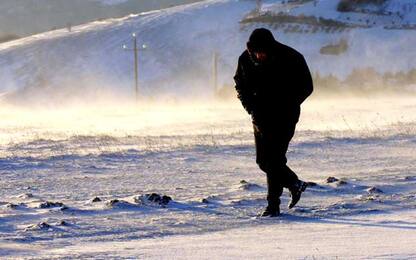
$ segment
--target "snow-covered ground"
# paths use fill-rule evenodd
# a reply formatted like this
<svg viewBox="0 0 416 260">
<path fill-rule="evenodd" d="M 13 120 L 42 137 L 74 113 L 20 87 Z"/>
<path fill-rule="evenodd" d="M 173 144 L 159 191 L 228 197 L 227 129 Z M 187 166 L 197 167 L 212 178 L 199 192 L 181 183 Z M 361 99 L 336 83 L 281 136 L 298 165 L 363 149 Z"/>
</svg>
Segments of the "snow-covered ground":
<svg viewBox="0 0 416 260">
<path fill-rule="evenodd" d="M 106 258 L 110 257 L 152 259 L 414 259 L 416 254 L 414 247 L 414 242 L 416 238 L 415 225 L 415 210 L 394 214 L 362 215 L 353 217 L 333 218 L 317 221 L 313 219 L 293 217 L 287 220 L 275 220 L 267 221 L 255 227 L 242 228 L 190 236 L 175 236 L 163 238 L 146 239 L 126 242 L 109 242 L 80 244 L 57 249 L 45 250 L 49 254 L 57 257 L 67 255 L 70 250 L 72 257 L 89 257 Z"/>
<path fill-rule="evenodd" d="M 250 121 L 238 103 L 221 104 L 163 106 L 152 104 L 135 108 L 121 106 L 83 110 L 37 111 L 2 107 L 2 118 L 0 154 L 0 253 L 5 258 L 102 257 L 185 258 L 251 258 L 257 255 L 261 258 L 279 257 L 292 258 L 334 257 L 347 258 L 415 258 L 416 252 L 410 241 L 414 241 L 416 194 L 413 188 L 416 182 L 415 154 L 416 108 L 413 97 L 365 98 L 343 99 L 314 98 L 304 105 L 302 118 L 288 155 L 290 164 L 302 178 L 317 184 L 308 189 L 298 206 L 292 210 L 287 210 L 288 194 L 283 195 L 282 217 L 266 220 L 253 218 L 265 205 L 265 177 L 254 163 L 254 150 Z M 153 193 L 169 196 L 173 199 L 166 204 L 149 201 L 147 194 Z M 328 182 L 327 177 L 337 178 Z"/>
</svg>

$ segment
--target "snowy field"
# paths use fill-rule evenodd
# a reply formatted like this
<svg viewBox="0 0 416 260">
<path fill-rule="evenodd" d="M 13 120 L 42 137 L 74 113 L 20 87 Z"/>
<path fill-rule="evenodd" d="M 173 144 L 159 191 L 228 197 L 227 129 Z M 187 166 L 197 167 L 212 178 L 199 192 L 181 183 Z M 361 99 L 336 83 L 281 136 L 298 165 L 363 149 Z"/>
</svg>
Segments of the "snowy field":
<svg viewBox="0 0 416 260">
<path fill-rule="evenodd" d="M 291 210 L 285 209 L 290 196 L 285 192 L 283 197 L 282 216 L 274 219 L 257 219 L 256 215 L 265 205 L 265 177 L 256 166 L 250 120 L 238 103 L 221 103 L 124 106 L 99 106 L 51 111 L 1 107 L 0 152 L 0 257 L 38 259 L 65 258 L 137 258 L 172 259 L 259 258 L 332 259 L 336 258 L 367 259 L 415 259 L 414 242 L 416 238 L 416 193 L 414 189 L 416 182 L 416 105 L 413 97 L 391 97 L 315 98 L 304 104 L 302 117 L 288 154 L 290 165 L 303 179 L 317 184 L 307 189 L 297 207 Z M 160 198 L 152 193 L 171 197 Z"/>
<path fill-rule="evenodd" d="M 215 102 L 212 80 L 212 56 L 218 53 L 218 86 L 232 87 L 237 58 L 244 48 L 251 29 L 268 24 L 241 25 L 240 21 L 256 8 L 255 0 L 206 0 L 198 3 L 90 23 L 36 35 L 0 45 L 0 259 L 323 259 L 416 259 L 416 164 L 416 98 L 410 94 L 413 84 L 384 94 L 380 86 L 374 94 L 367 90 L 355 96 L 346 89 L 339 91 L 318 91 L 303 106 L 303 113 L 288 153 L 289 165 L 310 185 L 298 205 L 292 210 L 286 209 L 290 194 L 284 191 L 281 217 L 261 219 L 255 217 L 265 206 L 265 176 L 256 165 L 251 121 L 236 98 L 228 102 Z M 374 16 L 377 26 L 332 32 L 290 33 L 279 27 L 272 30 L 278 39 L 303 52 L 312 72 L 344 78 L 354 69 L 374 68 L 381 73 L 406 73 L 415 67 L 415 34 L 410 30 L 385 30 L 381 22 L 391 22 L 393 18 Z M 286 11 L 292 15 L 311 15 L 343 21 L 346 15 L 335 11 L 336 0 L 304 1 Z M 121 46 L 131 46 L 133 31 L 138 37 L 139 46 L 148 46 L 139 52 L 140 94 L 150 99 L 133 106 L 125 100 L 131 97 L 133 55 Z M 389 1 L 388 10 L 393 13 L 404 9 L 402 23 L 414 24 L 414 6 L 408 1 Z M 321 48 L 343 39 L 349 42 L 349 50 L 338 56 L 320 54 Z M 278 11 L 293 5 L 271 0 L 265 2 L 261 10 Z M 124 2 L 103 0 L 104 3 Z M 362 19 L 363 13 L 352 18 Z"/>
</svg>

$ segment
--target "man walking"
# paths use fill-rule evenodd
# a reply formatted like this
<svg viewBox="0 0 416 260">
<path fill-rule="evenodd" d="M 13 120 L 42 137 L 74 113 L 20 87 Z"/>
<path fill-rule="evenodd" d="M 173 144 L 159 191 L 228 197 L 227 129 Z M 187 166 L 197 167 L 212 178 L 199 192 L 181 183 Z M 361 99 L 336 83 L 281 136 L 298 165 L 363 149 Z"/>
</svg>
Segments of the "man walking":
<svg viewBox="0 0 416 260">
<path fill-rule="evenodd" d="M 286 165 L 287 161 L 286 154 L 290 141 L 294 134 L 295 128 L 300 116 L 300 104 L 313 92 L 313 84 L 309 69 L 303 56 L 295 50 L 276 41 L 270 31 L 264 28 L 260 28 L 253 31 L 247 43 L 247 48 L 239 58 L 237 71 L 234 77 L 239 98 L 247 112 L 252 116 L 256 148 L 256 161 L 260 169 L 266 173 L 268 190 L 267 197 L 268 205 L 261 215 L 274 217 L 280 215 L 280 198 L 284 188 L 288 188 L 291 194 L 290 208 L 296 205 L 307 186 L 305 182 L 299 180 L 297 175 Z"/>
</svg>

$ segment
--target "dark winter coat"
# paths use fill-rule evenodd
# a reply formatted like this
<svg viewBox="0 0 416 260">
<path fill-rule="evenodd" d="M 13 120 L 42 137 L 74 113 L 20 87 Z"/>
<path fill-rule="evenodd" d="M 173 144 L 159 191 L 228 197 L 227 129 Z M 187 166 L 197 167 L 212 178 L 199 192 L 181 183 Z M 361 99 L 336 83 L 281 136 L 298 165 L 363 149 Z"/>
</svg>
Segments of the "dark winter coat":
<svg viewBox="0 0 416 260">
<path fill-rule="evenodd" d="M 238 61 L 238 67 L 234 77 L 238 96 L 247 112 L 252 115 L 253 123 L 261 127 L 280 127 L 280 125 L 295 125 L 299 118 L 300 112 L 300 104 L 313 92 L 313 85 L 310 72 L 303 56 L 295 50 L 278 42 L 273 39 L 268 48 L 268 57 L 267 61 L 263 63 L 259 63 L 251 56 L 247 50 L 243 52 Z"/>
</svg>

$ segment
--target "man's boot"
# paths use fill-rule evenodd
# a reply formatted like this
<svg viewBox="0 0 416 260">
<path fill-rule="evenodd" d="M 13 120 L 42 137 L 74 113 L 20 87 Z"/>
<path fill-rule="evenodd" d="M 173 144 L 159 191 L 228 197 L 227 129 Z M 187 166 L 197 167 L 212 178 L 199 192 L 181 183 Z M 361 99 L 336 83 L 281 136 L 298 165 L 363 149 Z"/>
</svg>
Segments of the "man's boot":
<svg viewBox="0 0 416 260">
<path fill-rule="evenodd" d="M 278 180 L 275 175 L 273 171 L 268 171 L 267 174 L 267 199 L 268 205 L 265 209 L 260 215 L 260 216 L 265 217 L 275 217 L 280 215 L 280 202 L 281 204 L 280 197 L 283 192 L 283 186 L 279 185 Z"/>
<path fill-rule="evenodd" d="M 299 180 L 298 180 L 295 185 L 292 186 L 289 190 L 291 194 L 291 200 L 288 206 L 289 209 L 293 208 L 298 202 L 300 200 L 302 192 L 304 192 L 308 186 L 306 182 Z"/>
<path fill-rule="evenodd" d="M 280 215 L 280 211 L 279 206 L 275 207 L 277 206 L 267 206 L 264 211 L 259 215 L 262 217 L 276 217 Z"/>
<path fill-rule="evenodd" d="M 274 196 L 270 195 L 267 196 L 268 205 L 260 215 L 262 217 L 276 217 L 280 215 L 280 199 L 276 199 L 276 198 L 278 194 L 274 194 Z"/>
</svg>

